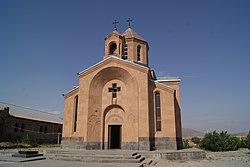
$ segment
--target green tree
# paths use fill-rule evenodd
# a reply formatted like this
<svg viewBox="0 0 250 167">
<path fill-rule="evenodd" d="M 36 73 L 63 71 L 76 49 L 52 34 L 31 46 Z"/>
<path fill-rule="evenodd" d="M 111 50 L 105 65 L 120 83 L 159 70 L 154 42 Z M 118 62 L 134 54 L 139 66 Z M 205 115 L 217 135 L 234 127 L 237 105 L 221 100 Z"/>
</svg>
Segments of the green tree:
<svg viewBox="0 0 250 167">
<path fill-rule="evenodd" d="M 249 150 L 250 148 L 250 130 L 245 140 L 246 145 Z"/>
<path fill-rule="evenodd" d="M 215 131 L 211 133 L 207 133 L 201 142 L 201 148 L 203 148 L 207 150 L 216 151 L 230 151 L 237 150 L 240 146 L 240 139 L 236 137 L 230 135 L 223 131 L 220 133 L 219 133 Z"/>
<path fill-rule="evenodd" d="M 201 139 L 197 137 L 192 137 L 191 140 L 193 143 L 199 145 L 201 143 Z"/>
</svg>

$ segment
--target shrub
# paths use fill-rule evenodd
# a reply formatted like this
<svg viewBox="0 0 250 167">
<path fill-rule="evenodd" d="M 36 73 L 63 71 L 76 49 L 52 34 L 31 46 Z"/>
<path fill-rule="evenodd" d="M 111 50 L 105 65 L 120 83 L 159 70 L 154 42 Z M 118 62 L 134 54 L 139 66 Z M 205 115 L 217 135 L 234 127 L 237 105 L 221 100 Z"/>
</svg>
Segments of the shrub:
<svg viewBox="0 0 250 167">
<path fill-rule="evenodd" d="M 19 142 L 20 143 L 26 144 L 32 146 L 37 146 L 37 143 L 27 134 L 25 135 L 23 135 Z"/>
<path fill-rule="evenodd" d="M 240 143 L 240 147 L 243 148 L 248 148 L 246 141 L 246 139 L 241 139 Z"/>
<path fill-rule="evenodd" d="M 183 146 L 185 147 L 189 147 L 189 140 L 188 139 L 184 139 L 183 142 Z"/>
<path fill-rule="evenodd" d="M 193 143 L 199 145 L 201 143 L 201 139 L 197 137 L 192 137 L 191 140 Z"/>
<path fill-rule="evenodd" d="M 245 140 L 246 146 L 249 150 L 250 148 L 250 130 Z"/>
<path fill-rule="evenodd" d="M 221 133 L 219 133 L 215 131 L 211 133 L 207 133 L 201 142 L 201 148 L 203 148 L 207 150 L 216 151 L 233 151 L 238 149 L 240 145 L 240 140 L 236 137 L 234 137 L 226 133 L 228 132 L 224 131 L 226 132 L 222 131 Z"/>
</svg>

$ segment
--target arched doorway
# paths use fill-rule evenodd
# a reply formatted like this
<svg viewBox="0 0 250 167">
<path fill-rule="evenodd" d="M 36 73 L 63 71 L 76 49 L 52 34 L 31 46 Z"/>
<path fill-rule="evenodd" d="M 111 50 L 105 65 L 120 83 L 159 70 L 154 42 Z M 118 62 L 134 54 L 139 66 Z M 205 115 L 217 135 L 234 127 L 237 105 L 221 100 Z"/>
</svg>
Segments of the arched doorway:
<svg viewBox="0 0 250 167">
<path fill-rule="evenodd" d="M 121 149 L 121 147 L 123 139 L 124 134 L 123 133 L 124 123 L 124 119 L 125 113 L 123 109 L 123 108 L 118 105 L 112 105 L 110 106 L 109 106 L 105 109 L 103 117 L 104 121 L 103 119 L 103 148 L 106 149 Z"/>
<path fill-rule="evenodd" d="M 108 67 L 98 72 L 92 80 L 89 87 L 88 113 L 87 120 L 86 143 L 90 143 L 89 146 L 92 149 L 108 149 L 108 125 L 121 125 L 120 129 L 121 137 L 121 146 L 125 140 L 127 136 L 126 134 L 127 125 L 124 124 L 125 117 L 121 116 L 122 120 L 117 117 L 115 120 L 115 114 L 112 115 L 113 119 L 108 118 L 112 116 L 108 113 L 115 113 L 112 111 L 116 108 L 116 113 L 124 112 L 126 109 L 125 105 L 123 110 L 121 106 L 120 108 L 121 103 L 117 102 L 113 102 L 110 100 L 104 101 L 108 98 L 103 98 L 105 93 L 110 94 L 109 89 L 112 85 L 114 80 L 116 84 L 117 82 L 117 87 L 121 87 L 122 92 L 117 98 L 118 100 L 121 95 L 126 90 L 126 96 L 129 97 L 132 102 L 135 109 L 138 107 L 137 98 L 137 91 L 138 91 L 136 79 L 134 79 L 128 71 L 120 67 Z M 138 130 L 138 126 L 134 129 Z"/>
</svg>

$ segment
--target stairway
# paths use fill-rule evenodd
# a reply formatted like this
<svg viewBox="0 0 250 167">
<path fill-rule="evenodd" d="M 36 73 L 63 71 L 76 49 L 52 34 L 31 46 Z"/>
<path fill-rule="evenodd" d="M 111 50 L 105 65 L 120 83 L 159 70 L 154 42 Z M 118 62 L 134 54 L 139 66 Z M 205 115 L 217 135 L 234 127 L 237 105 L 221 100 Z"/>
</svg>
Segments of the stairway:
<svg viewBox="0 0 250 167">
<path fill-rule="evenodd" d="M 85 150 L 65 149 L 49 149 L 44 151 L 45 156 L 46 155 L 47 159 L 53 160 L 74 161 L 80 162 L 95 163 L 109 163 L 124 164 L 128 165 L 129 164 L 133 164 L 133 166 L 143 167 L 145 166 L 149 166 L 152 164 L 152 160 L 147 159 L 136 152 L 128 150 Z"/>
</svg>

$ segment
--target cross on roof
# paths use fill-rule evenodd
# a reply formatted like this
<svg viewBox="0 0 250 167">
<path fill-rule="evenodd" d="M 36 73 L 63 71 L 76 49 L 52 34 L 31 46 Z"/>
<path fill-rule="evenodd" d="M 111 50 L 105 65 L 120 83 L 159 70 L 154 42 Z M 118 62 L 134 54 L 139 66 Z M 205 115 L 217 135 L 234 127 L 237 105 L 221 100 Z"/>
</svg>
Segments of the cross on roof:
<svg viewBox="0 0 250 167">
<path fill-rule="evenodd" d="M 125 21 L 128 22 L 128 26 L 130 29 L 131 25 L 132 19 L 129 18 Z"/>
<path fill-rule="evenodd" d="M 115 19 L 113 23 L 114 25 L 114 30 L 117 30 L 117 27 L 116 26 L 119 22 Z"/>
<path fill-rule="evenodd" d="M 108 88 L 109 92 L 112 92 L 112 98 L 116 98 L 117 96 L 117 92 L 120 92 L 121 91 L 121 87 L 117 87 L 117 84 L 115 83 L 113 83 L 111 88 Z"/>
</svg>

